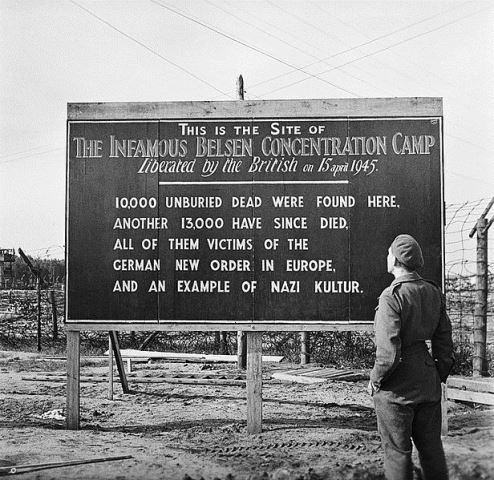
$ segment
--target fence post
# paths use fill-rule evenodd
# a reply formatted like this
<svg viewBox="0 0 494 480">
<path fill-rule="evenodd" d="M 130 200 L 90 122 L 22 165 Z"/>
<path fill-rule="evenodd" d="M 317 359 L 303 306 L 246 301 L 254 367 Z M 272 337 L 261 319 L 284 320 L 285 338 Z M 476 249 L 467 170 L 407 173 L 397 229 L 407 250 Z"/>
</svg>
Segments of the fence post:
<svg viewBox="0 0 494 480">
<path fill-rule="evenodd" d="M 228 332 L 223 331 L 221 332 L 220 347 L 220 354 L 228 355 L 229 353 L 228 340 Z"/>
<path fill-rule="evenodd" d="M 43 283 L 41 276 L 41 272 L 35 268 L 29 259 L 22 250 L 20 247 L 18 250 L 19 254 L 27 265 L 31 272 L 34 276 L 36 280 L 37 298 L 37 347 L 39 353 L 41 350 L 41 287 Z"/>
<path fill-rule="evenodd" d="M 242 331 L 237 331 L 237 368 L 244 370 L 247 368 L 247 346 L 246 333 Z"/>
<path fill-rule="evenodd" d="M 494 203 L 494 197 L 493 197 L 476 223 L 469 235 L 471 239 L 476 232 L 477 244 L 477 265 L 476 288 L 476 295 L 474 317 L 474 328 L 473 337 L 474 341 L 473 376 L 488 376 L 488 368 L 486 355 L 487 333 L 488 267 L 488 260 L 487 256 L 488 246 L 488 231 L 493 222 L 494 216 L 488 221 L 486 217 L 490 209 Z"/>
<path fill-rule="evenodd" d="M 41 324 L 41 281 L 42 281 L 40 276 L 36 277 L 37 300 L 37 348 L 38 352 L 41 352 L 41 329 L 42 331 Z"/>
<path fill-rule="evenodd" d="M 309 333 L 307 332 L 301 332 L 300 335 L 300 345 L 301 343 L 300 352 L 300 364 L 303 365 L 310 363 L 310 354 L 309 337 Z"/>
<path fill-rule="evenodd" d="M 487 220 L 481 217 L 477 222 L 477 265 L 476 288 L 476 297 L 474 315 L 474 333 L 473 331 L 474 340 L 473 376 L 483 376 L 487 375 L 486 345 L 487 329 L 487 282 L 488 278 L 487 259 Z"/>
<path fill-rule="evenodd" d="M 55 294 L 54 290 L 50 290 L 50 296 L 52 308 L 52 312 L 53 334 L 53 340 L 57 340 L 58 338 L 58 333 L 57 312 L 57 306 Z"/>
</svg>

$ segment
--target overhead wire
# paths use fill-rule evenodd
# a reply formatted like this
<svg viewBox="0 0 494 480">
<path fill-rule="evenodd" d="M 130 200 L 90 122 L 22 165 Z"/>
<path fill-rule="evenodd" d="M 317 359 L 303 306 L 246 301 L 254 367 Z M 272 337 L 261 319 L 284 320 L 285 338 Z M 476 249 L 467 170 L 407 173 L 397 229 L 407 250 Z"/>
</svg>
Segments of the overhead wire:
<svg viewBox="0 0 494 480">
<path fill-rule="evenodd" d="M 345 92 L 351 95 L 359 97 L 360 95 L 319 76 L 305 70 L 270 53 L 246 42 L 218 29 L 200 20 L 160 2 L 157 0 L 149 0 L 153 3 L 173 13 L 199 25 L 247 48 L 269 58 L 290 68 L 299 71 L 309 77 L 314 78 L 324 83 L 328 84 L 337 89 Z"/>
<path fill-rule="evenodd" d="M 468 144 L 484 151 L 487 153 L 493 154 L 494 150 L 492 150 L 488 149 L 483 146 L 460 137 L 448 133 L 445 135 L 463 143 Z M 454 122 L 449 122 L 448 120 L 448 124 L 452 125 L 456 124 Z"/>
<path fill-rule="evenodd" d="M 292 31 L 287 32 L 287 31 L 280 28 L 281 21 L 277 24 L 276 24 L 267 20 L 266 16 L 262 15 L 254 15 L 247 10 L 241 8 L 241 3 L 237 2 L 235 5 L 236 11 L 240 11 L 243 15 L 247 15 L 254 18 L 259 21 L 266 25 L 271 29 L 276 30 L 294 39 L 298 43 L 302 43 L 306 45 L 311 48 L 313 48 L 315 44 L 307 42 L 307 34 L 305 37 L 298 35 Z M 322 60 L 318 56 L 318 60 Z"/>
<path fill-rule="evenodd" d="M 374 38 L 354 46 L 339 51 L 327 57 L 320 59 L 320 61 L 305 65 L 304 68 L 308 68 L 331 59 L 361 48 L 370 44 L 388 37 L 400 32 L 408 29 L 432 19 L 440 15 L 444 15 L 444 11 L 439 14 L 435 14 L 413 23 L 406 25 L 405 26 Z M 250 87 L 254 87 L 282 77 L 287 75 L 289 73 L 284 73 L 257 83 Z M 274 5 L 272 2 L 268 2 L 277 8 L 282 10 L 281 7 Z"/>
<path fill-rule="evenodd" d="M 318 58 L 318 57 L 290 43 L 250 22 L 215 4 L 209 0 L 204 0 L 205 2 L 222 11 L 228 15 L 264 33 L 305 54 L 317 59 L 319 62 L 327 64 L 327 60 Z M 421 20 L 405 26 L 383 35 L 371 39 L 364 43 L 343 51 L 344 52 L 353 50 L 374 42 L 378 40 L 389 36 L 425 22 L 461 7 L 474 2 L 469 0 L 447 11 L 442 11 L 436 14 L 427 17 Z M 309 26 L 318 30 L 325 35 L 337 39 L 341 44 L 342 42 L 337 36 L 328 34 L 326 30 L 321 29 L 312 23 L 306 21 L 277 5 L 272 1 L 266 2 L 284 13 Z M 340 67 L 336 67 L 345 74 L 374 88 L 379 88 L 376 85 L 362 79 L 344 70 Z M 459 141 L 470 144 L 480 149 L 489 151 L 481 146 L 469 141 L 447 133 L 446 136 L 450 136 Z M 412 78 L 395 68 L 390 68 L 399 74 L 408 78 Z M 262 82 L 251 85 L 249 89 L 259 85 L 265 82 Z M 287 75 L 288 73 L 277 76 L 276 78 Z M 262 98 L 254 94 L 253 97 Z M 341 52 L 334 55 L 342 54 Z M 327 12 L 327 10 L 319 8 Z M 351 27 L 357 31 L 355 27 Z M 269 78 L 267 81 L 273 80 Z"/>
<path fill-rule="evenodd" d="M 8 153 L 7 153 L 0 155 L 0 159 L 8 157 L 22 155 L 33 152 L 34 151 L 38 149 L 43 148 L 49 147 L 52 145 L 48 144 L 44 144 L 46 145 L 41 145 L 25 150 L 16 152 Z"/>
<path fill-rule="evenodd" d="M 118 28 L 111 23 L 99 16 L 89 9 L 81 5 L 74 0 L 69 0 L 75 5 L 115 31 L 126 37 L 128 39 L 137 44 L 159 58 L 195 79 L 208 86 L 225 96 L 231 98 L 231 95 L 224 92 L 211 83 L 205 80 L 189 70 L 159 53 L 142 42 Z"/>
<path fill-rule="evenodd" d="M 460 18 L 451 21 L 440 25 L 437 27 L 414 35 L 369 53 L 347 61 L 332 68 L 320 72 L 316 75 L 324 75 L 333 71 L 340 67 L 346 66 L 370 57 L 387 50 L 391 49 L 415 39 L 442 29 L 485 11 L 487 9 L 482 9 L 467 15 L 465 15 Z M 308 79 L 304 78 L 261 94 L 262 97 L 278 91 L 301 83 Z M 326 58 L 329 59 L 344 52 L 339 52 L 339 53 Z M 255 86 L 251 86 L 252 89 Z"/>
<path fill-rule="evenodd" d="M 231 12 L 226 9 L 215 4 L 210 0 L 202 0 L 206 3 L 218 9 L 228 15 L 238 20 L 243 23 L 252 27 L 270 37 L 275 39 L 288 46 L 312 58 L 324 63 L 329 66 L 333 66 L 321 59 L 317 56 L 303 49 L 292 43 L 287 41 L 280 37 L 246 20 Z M 374 88 L 379 88 L 370 82 L 365 80 L 361 78 L 356 75 L 350 73 L 341 68 L 340 70 L 345 74 L 358 81 L 368 85 Z M 309 42 L 304 42 L 312 48 L 315 46 L 308 43 Z M 260 98 L 256 95 L 253 96 Z"/>
<path fill-rule="evenodd" d="M 450 80 L 438 74 L 436 70 L 430 69 L 424 69 L 424 65 L 413 61 L 413 58 L 407 57 L 407 64 L 413 65 L 422 72 L 426 72 L 428 76 L 415 76 L 409 75 L 402 70 L 396 67 L 396 64 L 392 65 L 382 60 L 377 60 L 377 62 L 390 70 L 395 72 L 401 76 L 415 82 L 418 80 L 422 80 L 422 77 L 427 78 L 432 76 L 441 81 L 441 85 L 445 84 L 456 87 Z M 371 42 L 375 41 L 378 37 L 372 39 L 354 24 L 346 22 L 332 12 L 330 12 L 320 4 L 322 3 L 312 1 L 310 3 L 321 11 L 326 13 L 336 20 L 360 35 L 367 39 Z M 469 4 L 474 4 L 476 0 L 468 0 L 447 10 L 443 10 L 437 14 L 427 17 L 411 25 L 415 26 L 438 16 L 442 16 L 453 11 L 464 7 Z M 399 61 L 402 58 L 397 54 L 391 51 L 391 55 Z M 490 119 L 494 118 L 485 112 L 478 112 Z M 460 99 L 460 102 L 466 105 L 468 104 Z M 393 34 L 393 31 L 385 35 L 387 36 Z M 337 37 L 336 38 L 342 43 L 341 39 Z M 471 107 L 470 102 L 467 107 Z M 409 26 L 404 28 L 411 28 Z"/>
<path fill-rule="evenodd" d="M 427 17 L 419 21 L 401 28 L 398 30 L 393 31 L 381 36 L 372 38 L 367 35 L 359 28 L 354 24 L 344 21 L 341 17 L 337 16 L 332 12 L 330 12 L 319 3 L 321 2 L 310 0 L 311 5 L 312 4 L 321 11 L 326 13 L 336 20 L 347 27 L 356 32 L 368 40 L 368 41 L 355 47 L 356 48 L 361 48 L 361 47 L 404 30 L 425 22 L 439 16 L 441 17 L 453 11 L 463 7 L 469 4 L 475 4 L 477 0 L 468 0 L 455 6 L 450 9 L 441 11 L 436 14 Z M 435 70 L 426 69 L 427 73 L 434 76 L 443 82 L 455 86 L 452 82 L 443 76 L 437 74 Z M 418 67 L 423 71 L 424 66 L 413 61 L 413 58 L 407 58 L 406 61 L 412 65 Z M 403 71 L 397 69 L 393 66 L 384 63 L 382 64 L 403 76 Z M 417 79 L 414 77 L 406 76 L 409 78 Z M 394 53 L 393 56 L 398 57 Z"/>
<path fill-rule="evenodd" d="M 209 0 L 203 0 L 208 4 L 220 10 L 230 16 L 281 42 L 305 54 L 317 59 L 319 61 L 327 64 L 327 60 L 321 59 L 316 56 L 265 30 L 254 24 L 243 19 L 229 11 L 215 4 Z M 378 40 L 389 36 L 425 22 L 456 9 L 472 3 L 473 1 L 469 0 L 446 12 L 444 10 L 436 14 L 430 16 L 401 28 L 375 38 L 369 40 L 359 46 L 355 46 L 350 49 L 345 50 L 344 52 L 349 51 L 374 42 Z M 322 33 L 329 36 L 326 31 L 319 28 L 311 22 L 306 21 L 277 5 L 271 1 L 266 2 L 285 13 L 307 25 L 318 30 Z M 363 80 L 339 67 L 335 67 L 347 75 L 374 88 L 380 88 L 370 82 Z M 450 136 L 461 142 L 467 143 L 483 150 L 489 151 L 483 147 L 474 143 L 447 133 L 446 136 Z M 393 68 L 391 68 L 398 73 L 411 79 L 411 77 Z M 337 40 L 342 44 L 341 40 L 336 35 L 329 35 Z M 261 83 L 257 83 L 250 86 L 253 88 Z M 257 94 L 252 96 L 260 98 Z M 283 73 L 281 76 L 287 75 Z"/>
<path fill-rule="evenodd" d="M 494 183 L 481 179 L 469 176 L 450 170 L 447 172 L 450 173 L 456 176 L 472 180 L 483 183 L 485 184 L 494 186 Z"/>
<path fill-rule="evenodd" d="M 62 146 L 57 148 L 55 148 L 39 152 L 33 153 L 27 155 L 21 156 L 17 156 L 19 157 L 0 161 L 0 165 L 2 165 L 13 162 L 21 161 L 26 159 L 35 157 L 49 153 L 51 153 L 57 151 L 63 150 Z"/>
</svg>

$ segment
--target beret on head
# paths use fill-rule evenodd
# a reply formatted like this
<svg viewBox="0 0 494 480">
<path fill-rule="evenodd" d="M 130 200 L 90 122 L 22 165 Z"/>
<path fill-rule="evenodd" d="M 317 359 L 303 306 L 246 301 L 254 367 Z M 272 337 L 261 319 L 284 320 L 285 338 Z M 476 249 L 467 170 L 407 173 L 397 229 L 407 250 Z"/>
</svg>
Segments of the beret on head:
<svg viewBox="0 0 494 480">
<path fill-rule="evenodd" d="M 392 243 L 390 248 L 393 255 L 402 263 L 407 267 L 414 270 L 423 266 L 424 262 L 421 248 L 417 241 L 410 235 L 406 234 L 402 234 L 397 236 Z"/>
</svg>

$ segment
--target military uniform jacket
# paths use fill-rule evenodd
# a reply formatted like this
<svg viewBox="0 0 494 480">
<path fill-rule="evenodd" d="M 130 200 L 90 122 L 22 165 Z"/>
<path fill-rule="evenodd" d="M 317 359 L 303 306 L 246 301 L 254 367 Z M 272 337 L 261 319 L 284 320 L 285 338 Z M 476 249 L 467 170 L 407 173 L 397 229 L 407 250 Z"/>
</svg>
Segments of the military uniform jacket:
<svg viewBox="0 0 494 480">
<path fill-rule="evenodd" d="M 405 402 L 409 403 L 436 401 L 440 398 L 440 381 L 445 381 L 453 364 L 453 349 L 451 331 L 451 324 L 446 312 L 444 296 L 434 283 L 423 279 L 415 271 L 395 279 L 381 294 L 375 316 L 376 357 L 374 366 L 371 372 L 371 380 L 378 389 L 391 392 Z M 431 340 L 432 357 L 428 350 L 426 340 Z"/>
</svg>

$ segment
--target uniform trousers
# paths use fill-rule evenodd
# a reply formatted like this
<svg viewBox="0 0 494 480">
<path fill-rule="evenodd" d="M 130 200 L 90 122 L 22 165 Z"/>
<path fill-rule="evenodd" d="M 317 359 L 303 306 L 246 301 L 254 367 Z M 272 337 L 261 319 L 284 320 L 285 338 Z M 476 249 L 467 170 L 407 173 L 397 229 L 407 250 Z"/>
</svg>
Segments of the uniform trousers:
<svg viewBox="0 0 494 480">
<path fill-rule="evenodd" d="M 448 472 L 441 437 L 441 401 L 418 403 L 403 401 L 403 397 L 399 396 L 388 390 L 380 390 L 373 395 L 379 431 L 384 449 L 384 464 L 386 480 L 413 480 L 412 451 L 412 439 L 417 449 L 424 480 L 448 480 Z"/>
</svg>

